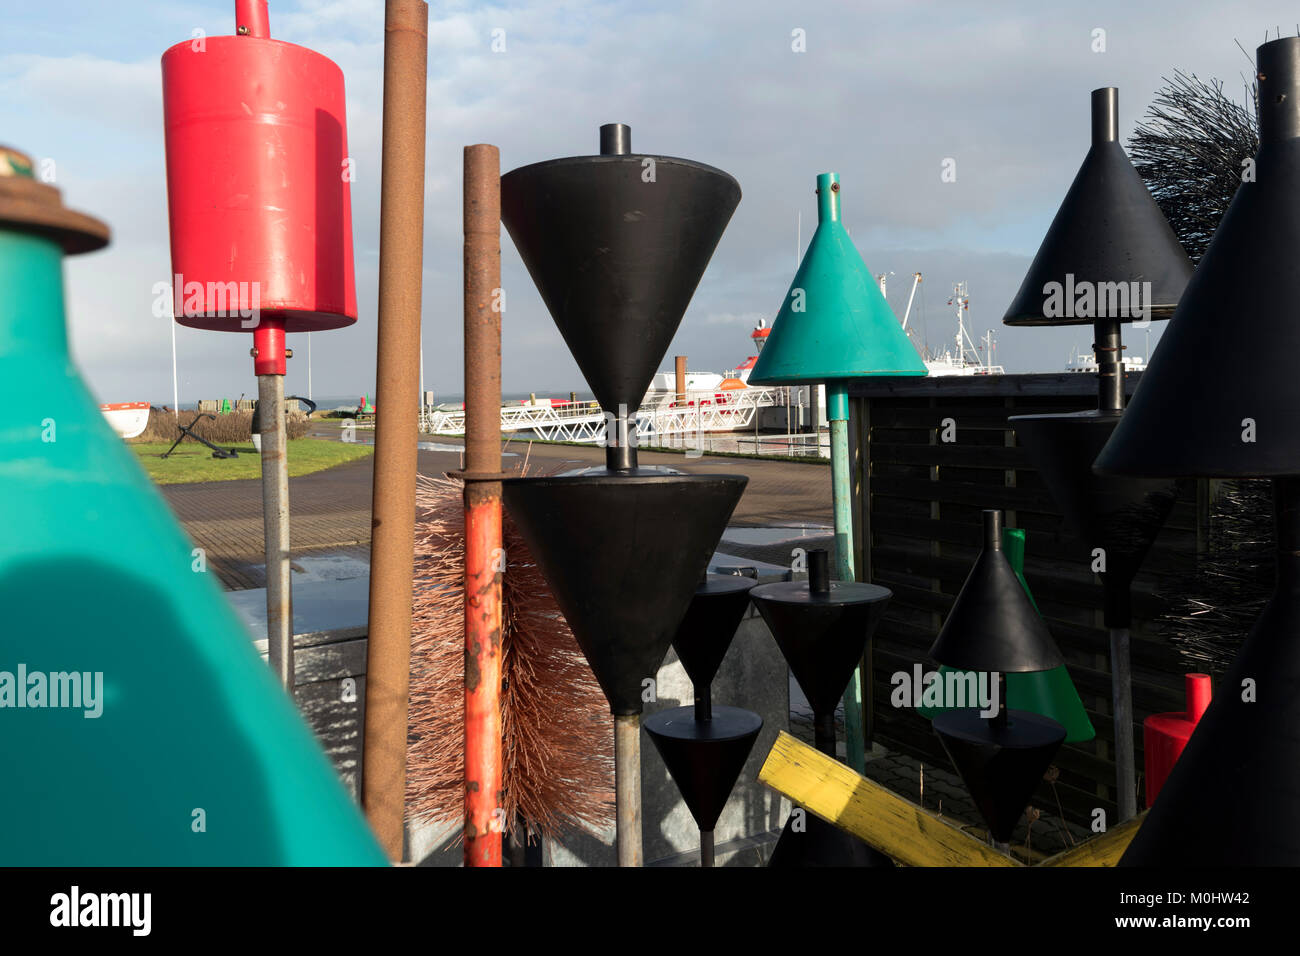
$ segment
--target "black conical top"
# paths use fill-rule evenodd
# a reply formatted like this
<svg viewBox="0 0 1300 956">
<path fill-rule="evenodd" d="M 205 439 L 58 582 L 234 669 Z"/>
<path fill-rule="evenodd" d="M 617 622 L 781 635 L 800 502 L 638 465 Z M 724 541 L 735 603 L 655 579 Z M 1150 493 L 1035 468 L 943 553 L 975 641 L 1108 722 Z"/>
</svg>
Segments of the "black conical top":
<svg viewBox="0 0 1300 956">
<path fill-rule="evenodd" d="M 1096 462 L 1098 471 L 1153 476 L 1258 477 L 1300 474 L 1300 376 L 1296 373 L 1295 356 L 1300 353 L 1300 324 L 1295 313 L 1300 294 L 1300 136 L 1300 38 L 1282 38 L 1258 47 L 1260 143 L 1252 180 L 1241 183 L 1147 368 L 1119 426 Z"/>
<path fill-rule="evenodd" d="M 961 589 L 930 652 L 931 659 L 955 669 L 1011 673 L 1049 670 L 1065 664 L 1045 624 L 1033 606 L 1001 549 L 1001 511 L 985 510 L 984 515 L 984 547 Z"/>
<path fill-rule="evenodd" d="M 1172 508 L 1180 488 L 1177 480 L 1097 475 L 1090 467 L 1122 418 L 1118 411 L 1089 411 L 1069 414 L 1018 416 L 1008 419 L 1016 431 L 1018 442 L 1023 446 L 1063 514 L 1068 533 L 1088 551 L 1100 546 L 1105 552 L 1105 569 L 1101 576 L 1106 589 L 1106 623 L 1108 627 L 1129 627 L 1131 622 L 1129 587 Z"/>
<path fill-rule="evenodd" d="M 1092 92 L 1092 145 L 1003 321 L 1008 325 L 1050 325 L 1091 324 L 1098 318 L 1110 318 L 1125 322 L 1140 319 L 1169 318 L 1193 271 L 1191 262 L 1118 141 L 1118 94 L 1116 88 L 1102 88 Z M 1138 300 L 1133 300 L 1131 283 L 1137 283 Z M 1150 283 L 1149 296 L 1141 283 Z"/>
<path fill-rule="evenodd" d="M 701 277 L 742 195 L 737 180 L 721 170 L 689 160 L 631 153 L 628 127 L 609 123 L 601 131 L 601 144 L 609 154 L 558 159 L 517 168 L 501 178 L 501 208 L 503 221 L 559 329 L 602 408 L 618 416 L 620 404 L 633 414 L 668 348 Z"/>
<path fill-rule="evenodd" d="M 502 492 L 511 515 L 551 587 L 558 604 L 616 715 L 640 714 L 645 680 L 654 678 L 747 481 L 743 475 L 673 475 L 626 473 L 507 479 Z"/>
<path fill-rule="evenodd" d="M 708 574 L 698 587 L 671 644 L 698 693 L 707 690 L 728 650 L 740 622 L 749 604 L 749 591 L 758 583 L 753 579 L 734 575 Z"/>
<path fill-rule="evenodd" d="M 815 714 L 824 715 L 833 712 L 892 594 L 888 589 L 874 585 L 854 582 L 830 582 L 827 590 L 817 590 L 817 569 L 814 565 L 808 582 L 792 581 L 761 585 L 750 591 L 750 598 L 763 616 Z"/>
</svg>

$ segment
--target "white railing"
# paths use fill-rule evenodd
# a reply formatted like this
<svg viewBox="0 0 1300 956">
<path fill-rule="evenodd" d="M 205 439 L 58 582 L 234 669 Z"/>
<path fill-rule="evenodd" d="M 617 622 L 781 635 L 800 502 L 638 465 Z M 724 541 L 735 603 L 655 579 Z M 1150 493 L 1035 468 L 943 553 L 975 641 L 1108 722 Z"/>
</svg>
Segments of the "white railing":
<svg viewBox="0 0 1300 956">
<path fill-rule="evenodd" d="M 665 436 L 740 431 L 752 427 L 758 408 L 785 405 L 787 389 L 752 387 L 720 392 L 691 391 L 681 403 L 671 394 L 650 398 L 650 403 L 639 409 L 636 419 L 638 440 L 643 443 Z M 605 414 L 594 402 L 564 402 L 556 404 L 504 406 L 501 411 L 501 429 L 505 434 L 529 430 L 543 440 L 599 443 L 605 439 Z M 426 409 L 421 416 L 421 431 L 427 434 L 460 435 L 464 434 L 464 409 Z"/>
</svg>

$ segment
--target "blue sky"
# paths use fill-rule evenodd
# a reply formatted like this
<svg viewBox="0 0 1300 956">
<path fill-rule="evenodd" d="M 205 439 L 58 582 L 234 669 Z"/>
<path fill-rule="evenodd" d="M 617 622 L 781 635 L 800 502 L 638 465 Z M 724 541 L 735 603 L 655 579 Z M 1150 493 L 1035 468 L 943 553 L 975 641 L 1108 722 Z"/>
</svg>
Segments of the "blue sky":
<svg viewBox="0 0 1300 956">
<path fill-rule="evenodd" d="M 901 314 L 911 272 L 924 273 L 920 306 L 931 344 L 951 336 L 946 300 L 956 280 L 969 283 L 973 331 L 996 330 L 998 360 L 1011 371 L 1058 370 L 1073 346 L 1088 348 L 1091 333 L 1083 329 L 1008 329 L 999 322 L 1087 148 L 1089 90 L 1119 86 L 1121 134 L 1126 139 L 1162 80 L 1176 69 L 1219 78 L 1238 99 L 1250 65 L 1233 40 L 1252 53 L 1267 31 L 1296 32 L 1294 6 L 1275 2 L 1022 3 L 916 2 L 817 3 L 431 3 L 430 10 L 424 309 L 426 386 L 445 396 L 460 391 L 460 178 L 462 146 L 487 141 L 501 146 L 503 170 L 542 159 L 595 152 L 601 122 L 630 123 L 635 151 L 682 156 L 719 166 L 737 177 L 745 194 L 668 354 L 688 353 L 692 369 L 722 371 L 744 360 L 749 327 L 778 308 L 795 268 L 797 215 L 807 242 L 815 217 L 813 180 L 823 170 L 841 173 L 845 222 L 873 272 L 895 271 L 888 297 Z M 0 94 L 7 106 L 1 141 L 54 163 L 67 203 L 110 222 L 115 242 L 105 251 L 67 263 L 74 352 L 101 401 L 171 400 L 170 331 L 150 314 L 152 284 L 169 275 L 159 61 L 162 51 L 202 28 L 209 35 L 233 31 L 233 2 L 53 2 L 11 5 L 0 40 Z M 347 77 L 349 150 L 356 161 L 353 207 L 360 321 L 350 329 L 313 336 L 314 394 L 340 396 L 372 390 L 374 372 L 383 5 L 381 0 L 282 0 L 271 4 L 272 36 L 313 48 L 337 61 Z M 505 387 L 513 391 L 581 389 L 581 378 L 506 236 Z M 182 401 L 256 391 L 245 336 L 177 329 Z M 306 343 L 294 342 L 288 389 L 306 393 Z M 956 159 L 957 182 L 940 182 L 941 162 Z M 506 51 L 491 52 L 492 30 L 505 29 Z M 1092 52 L 1095 28 L 1106 30 L 1106 52 Z M 791 50 L 794 29 L 806 31 L 806 52 Z"/>
</svg>

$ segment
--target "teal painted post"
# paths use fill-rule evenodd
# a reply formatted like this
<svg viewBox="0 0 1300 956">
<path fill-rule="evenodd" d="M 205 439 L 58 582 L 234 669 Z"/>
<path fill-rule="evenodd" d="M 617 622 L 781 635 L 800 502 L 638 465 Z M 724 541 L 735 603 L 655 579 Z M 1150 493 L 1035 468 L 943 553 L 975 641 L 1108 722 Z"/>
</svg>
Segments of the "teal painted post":
<svg viewBox="0 0 1300 956">
<path fill-rule="evenodd" d="M 855 581 L 852 515 L 852 498 L 848 436 L 849 414 L 847 389 L 843 381 L 827 383 L 827 411 L 831 434 L 832 497 L 833 504 L 835 547 L 835 580 Z M 846 742 L 846 758 L 849 766 L 861 774 L 865 769 L 865 733 L 862 702 L 863 698 L 862 671 L 860 667 L 855 669 L 844 695 Z"/>
</svg>

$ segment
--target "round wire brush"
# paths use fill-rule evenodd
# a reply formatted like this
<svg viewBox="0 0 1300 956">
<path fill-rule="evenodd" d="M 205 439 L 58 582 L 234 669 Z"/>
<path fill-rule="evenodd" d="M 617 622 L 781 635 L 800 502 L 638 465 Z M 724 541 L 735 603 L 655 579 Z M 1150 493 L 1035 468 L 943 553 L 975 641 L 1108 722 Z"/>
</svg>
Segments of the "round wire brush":
<svg viewBox="0 0 1300 956">
<path fill-rule="evenodd" d="M 529 841 L 574 829 L 599 830 L 613 823 L 612 720 L 607 703 L 543 576 L 507 513 L 503 517 L 503 678 L 502 697 L 504 818 L 511 833 L 521 824 Z M 461 480 L 420 477 L 418 484 L 407 775 L 407 815 L 412 819 L 440 825 L 464 819 L 464 520 Z"/>
</svg>

